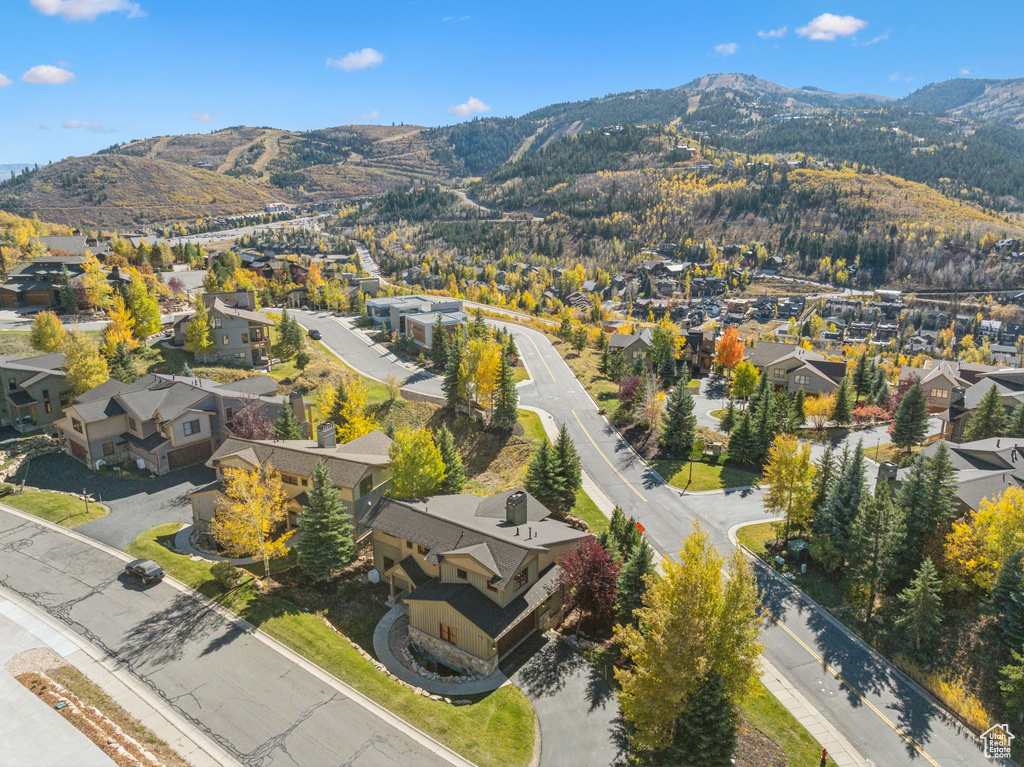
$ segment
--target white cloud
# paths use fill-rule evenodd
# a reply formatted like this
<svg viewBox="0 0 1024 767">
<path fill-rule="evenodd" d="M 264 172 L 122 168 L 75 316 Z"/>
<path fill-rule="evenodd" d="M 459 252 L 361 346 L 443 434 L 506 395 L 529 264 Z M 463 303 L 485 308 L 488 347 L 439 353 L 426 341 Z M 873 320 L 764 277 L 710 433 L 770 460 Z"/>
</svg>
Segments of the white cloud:
<svg viewBox="0 0 1024 767">
<path fill-rule="evenodd" d="M 965 75 L 969 75 L 971 74 L 971 70 L 967 68 L 962 68 L 959 70 L 961 74 Z"/>
<path fill-rule="evenodd" d="M 833 41 L 839 37 L 845 37 L 855 34 L 867 26 L 867 22 L 851 15 L 841 16 L 829 13 L 824 13 L 815 18 L 805 26 L 797 28 L 797 34 L 818 41 Z"/>
<path fill-rule="evenodd" d="M 76 77 L 72 72 L 66 69 L 50 65 L 39 65 L 33 67 L 25 72 L 22 76 L 22 80 L 27 83 L 57 85 L 73 81 Z"/>
<path fill-rule="evenodd" d="M 367 113 L 360 115 L 360 120 L 364 121 L 368 121 L 376 119 L 380 116 L 380 110 L 375 109 Z"/>
<path fill-rule="evenodd" d="M 772 29 L 765 31 L 760 29 L 757 33 L 758 37 L 764 40 L 776 38 L 782 38 L 788 32 L 788 27 L 785 25 L 776 29 Z"/>
<path fill-rule="evenodd" d="M 31 0 L 31 5 L 38 11 L 49 16 L 59 16 L 68 21 L 92 21 L 101 14 L 114 12 L 125 13 L 128 18 L 138 18 L 146 15 L 138 4 L 129 0 Z"/>
<path fill-rule="evenodd" d="M 891 34 L 891 30 L 887 30 L 887 31 L 863 43 L 863 45 L 868 46 L 874 45 L 881 42 L 888 40 Z"/>
<path fill-rule="evenodd" d="M 364 48 L 359 51 L 351 52 L 339 59 L 331 58 L 327 58 L 327 66 L 338 68 L 348 71 L 358 70 L 375 67 L 381 64 L 384 60 L 384 55 L 372 48 Z"/>
<path fill-rule="evenodd" d="M 715 45 L 714 48 L 715 53 L 721 56 L 730 56 L 734 54 L 738 51 L 739 45 L 733 41 L 729 43 L 726 43 Z"/>
<path fill-rule="evenodd" d="M 916 79 L 912 76 L 906 76 L 898 72 L 894 72 L 889 75 L 889 80 L 895 82 L 910 82 Z"/>
<path fill-rule="evenodd" d="M 463 22 L 469 20 L 470 16 L 468 15 L 464 15 L 460 16 L 446 16 L 441 19 L 445 22 Z"/>
<path fill-rule="evenodd" d="M 0 73 L 0 88 L 5 88 L 10 87 L 13 83 L 11 79 L 4 74 Z"/>
<path fill-rule="evenodd" d="M 457 117 L 465 117 L 474 114 L 487 112 L 491 110 L 490 106 L 479 99 L 471 96 L 466 102 L 448 108 L 448 112 Z"/>
<path fill-rule="evenodd" d="M 197 122 L 205 123 L 209 123 L 213 122 L 214 118 L 214 114 L 210 113 L 202 112 L 194 112 L 189 115 L 189 118 Z"/>
<path fill-rule="evenodd" d="M 106 133 L 111 132 L 115 129 L 105 126 L 100 123 L 77 120 L 64 120 L 61 124 L 64 129 L 82 129 L 97 132 Z"/>
</svg>

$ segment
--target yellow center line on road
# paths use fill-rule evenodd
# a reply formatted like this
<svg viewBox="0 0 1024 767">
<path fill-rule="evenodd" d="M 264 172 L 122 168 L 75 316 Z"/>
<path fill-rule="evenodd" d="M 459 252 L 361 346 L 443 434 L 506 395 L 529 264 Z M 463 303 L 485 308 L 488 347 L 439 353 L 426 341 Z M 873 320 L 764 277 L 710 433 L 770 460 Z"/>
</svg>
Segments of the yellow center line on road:
<svg viewBox="0 0 1024 767">
<path fill-rule="evenodd" d="M 571 410 L 572 414 L 588 439 L 608 465 L 615 473 L 642 501 L 646 503 L 646 499 L 623 475 L 598 446 L 583 424 L 575 410 Z"/>
<path fill-rule="evenodd" d="M 892 721 L 844 678 L 841 673 L 834 668 L 784 624 L 769 609 L 764 609 L 774 624 L 784 631 L 801 646 L 841 683 L 856 695 L 862 702 L 891 728 L 906 742 L 910 745 L 930 764 L 934 767 L 942 767 L 905 732 Z"/>
<path fill-rule="evenodd" d="M 536 343 L 529 335 L 523 334 L 522 337 L 524 337 L 530 342 L 551 378 L 554 383 L 555 381 L 555 377 L 551 369 L 543 355 L 541 353 Z"/>
</svg>

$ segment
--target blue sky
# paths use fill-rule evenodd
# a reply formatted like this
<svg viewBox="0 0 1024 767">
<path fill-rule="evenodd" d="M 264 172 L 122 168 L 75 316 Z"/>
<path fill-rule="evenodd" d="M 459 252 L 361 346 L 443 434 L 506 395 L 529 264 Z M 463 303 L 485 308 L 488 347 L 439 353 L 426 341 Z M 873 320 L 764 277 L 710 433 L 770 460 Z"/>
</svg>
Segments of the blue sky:
<svg viewBox="0 0 1024 767">
<path fill-rule="evenodd" d="M 965 5 L 948 0 L 864 2 L 660 2 L 565 2 L 438 0 L 355 2 L 333 0 L 0 0 L 0 163 L 41 162 L 91 152 L 114 143 L 154 135 L 204 132 L 239 124 L 306 129 L 361 122 L 439 125 L 478 115 L 516 115 L 551 103 L 640 88 L 672 87 L 709 72 L 747 72 L 794 87 L 811 84 L 831 90 L 903 95 L 926 83 L 958 76 L 1015 77 L 1024 75 L 1016 52 L 1024 19 L 1022 0 L 996 0 Z"/>
</svg>

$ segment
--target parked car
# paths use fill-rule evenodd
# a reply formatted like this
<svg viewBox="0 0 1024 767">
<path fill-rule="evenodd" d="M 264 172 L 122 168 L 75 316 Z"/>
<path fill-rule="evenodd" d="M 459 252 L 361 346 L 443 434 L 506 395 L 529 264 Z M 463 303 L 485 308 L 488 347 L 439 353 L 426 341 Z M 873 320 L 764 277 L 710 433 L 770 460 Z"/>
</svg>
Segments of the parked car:
<svg viewBox="0 0 1024 767">
<path fill-rule="evenodd" d="M 127 575 L 139 578 L 145 584 L 154 584 L 159 582 L 163 579 L 165 572 L 163 568 L 153 561 L 144 559 L 139 559 L 125 564 L 125 572 Z"/>
<path fill-rule="evenodd" d="M 322 336 L 320 331 L 316 329 L 311 329 L 308 334 L 311 339 L 316 340 L 320 340 Z"/>
</svg>

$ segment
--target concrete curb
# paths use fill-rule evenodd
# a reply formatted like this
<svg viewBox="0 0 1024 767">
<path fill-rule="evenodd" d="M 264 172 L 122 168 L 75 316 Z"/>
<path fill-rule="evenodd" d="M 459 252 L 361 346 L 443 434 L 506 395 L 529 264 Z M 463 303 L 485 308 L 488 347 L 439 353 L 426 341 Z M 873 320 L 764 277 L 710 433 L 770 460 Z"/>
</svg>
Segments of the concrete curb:
<svg viewBox="0 0 1024 767">
<path fill-rule="evenodd" d="M 190 595 L 194 598 L 245 633 L 249 634 L 347 697 L 388 724 L 456 767 L 477 767 L 472 762 L 459 755 L 429 735 L 401 719 L 387 709 L 292 650 L 258 628 L 169 575 L 162 581 L 181 592 Z M 20 511 L 0 504 L 0 509 L 20 518 L 74 538 L 81 542 L 103 551 L 125 562 L 132 561 L 132 557 L 111 547 L 68 529 L 63 528 Z"/>
</svg>

